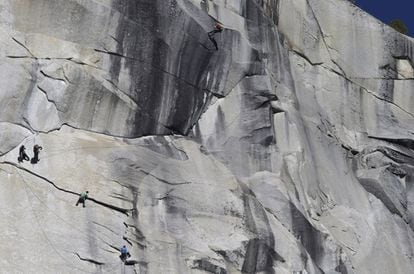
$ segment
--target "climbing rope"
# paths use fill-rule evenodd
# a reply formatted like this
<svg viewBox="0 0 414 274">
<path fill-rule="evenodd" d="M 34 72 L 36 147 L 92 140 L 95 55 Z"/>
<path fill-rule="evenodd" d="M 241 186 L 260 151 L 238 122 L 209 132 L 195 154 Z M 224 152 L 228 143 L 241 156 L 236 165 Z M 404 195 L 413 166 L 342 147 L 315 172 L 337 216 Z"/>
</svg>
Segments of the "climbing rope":
<svg viewBox="0 0 414 274">
<path fill-rule="evenodd" d="M 121 145 L 101 146 L 96 146 L 80 147 L 76 147 L 69 149 L 64 149 L 48 150 L 43 153 L 47 155 L 40 158 L 45 159 L 52 158 L 57 156 L 61 156 L 63 152 L 71 152 L 85 150 L 103 149 L 122 148 L 130 147 L 143 148 L 147 147 L 156 146 L 156 144 L 121 144 Z M 170 145 L 174 143 L 172 142 L 167 142 L 166 146 L 167 145 Z"/>
</svg>

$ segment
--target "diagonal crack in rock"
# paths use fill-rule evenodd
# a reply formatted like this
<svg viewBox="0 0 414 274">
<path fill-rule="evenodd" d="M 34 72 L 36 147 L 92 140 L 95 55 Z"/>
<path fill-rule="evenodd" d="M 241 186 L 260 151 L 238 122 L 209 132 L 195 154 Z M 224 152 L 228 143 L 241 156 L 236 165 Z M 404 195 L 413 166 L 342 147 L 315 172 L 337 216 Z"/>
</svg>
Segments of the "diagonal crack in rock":
<svg viewBox="0 0 414 274">
<path fill-rule="evenodd" d="M 18 164 L 8 161 L 2 161 L 0 164 L 3 164 L 12 166 L 16 168 L 32 175 L 48 183 L 58 190 L 67 193 L 78 196 L 81 194 L 74 191 L 62 188 L 57 185 L 52 181 L 45 177 L 39 174 L 18 165 Z M 89 200 L 95 203 L 113 210 L 117 211 L 126 215 L 129 216 L 128 213 L 132 210 L 118 207 L 111 204 L 106 203 L 93 198 L 88 197 L 88 201 Z"/>
<path fill-rule="evenodd" d="M 81 257 L 78 253 L 74 253 L 80 260 L 89 262 L 96 265 L 104 265 L 105 263 L 97 261 L 92 259 L 86 258 Z"/>
<path fill-rule="evenodd" d="M 141 169 L 140 171 L 145 174 L 154 178 L 163 183 L 170 185 L 183 185 L 190 184 L 193 182 L 189 182 L 173 183 L 168 181 L 164 179 L 158 177 L 154 175 L 150 172 L 148 172 L 144 170 Z"/>
</svg>

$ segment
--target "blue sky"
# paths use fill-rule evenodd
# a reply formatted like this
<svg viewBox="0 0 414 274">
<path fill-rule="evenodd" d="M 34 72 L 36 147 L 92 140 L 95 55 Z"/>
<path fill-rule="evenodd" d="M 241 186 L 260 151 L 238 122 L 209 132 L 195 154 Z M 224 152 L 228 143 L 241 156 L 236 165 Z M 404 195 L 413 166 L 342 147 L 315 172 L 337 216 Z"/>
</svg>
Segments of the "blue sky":
<svg viewBox="0 0 414 274">
<path fill-rule="evenodd" d="M 414 36 L 414 0 L 393 0 L 389 1 L 383 0 L 356 0 L 356 4 L 361 8 L 369 13 L 375 17 L 388 24 L 392 20 L 398 18 L 402 20 L 407 26 L 409 30 L 409 35 Z"/>
</svg>

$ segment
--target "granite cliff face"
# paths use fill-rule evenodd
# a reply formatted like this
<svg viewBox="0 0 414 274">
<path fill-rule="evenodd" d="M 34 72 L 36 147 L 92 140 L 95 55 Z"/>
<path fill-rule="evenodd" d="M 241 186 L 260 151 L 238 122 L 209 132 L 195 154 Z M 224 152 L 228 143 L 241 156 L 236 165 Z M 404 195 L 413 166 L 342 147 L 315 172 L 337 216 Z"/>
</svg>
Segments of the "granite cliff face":
<svg viewBox="0 0 414 274">
<path fill-rule="evenodd" d="M 414 99 L 413 40 L 394 31 L 345 0 L 0 0 L 0 144 L 1 220 L 0 270 L 5 273 L 356 273 L 414 273 Z M 29 155 L 34 144 L 43 146 L 38 164 L 17 163 L 19 147 L 25 144 Z M 225 30 L 215 36 L 220 49 L 216 52 L 207 35 L 216 20 L 224 24 Z M 119 247 L 126 244 L 133 256 L 125 267 L 119 259 Z M 85 208 L 75 207 L 79 192 L 91 192 Z"/>
</svg>

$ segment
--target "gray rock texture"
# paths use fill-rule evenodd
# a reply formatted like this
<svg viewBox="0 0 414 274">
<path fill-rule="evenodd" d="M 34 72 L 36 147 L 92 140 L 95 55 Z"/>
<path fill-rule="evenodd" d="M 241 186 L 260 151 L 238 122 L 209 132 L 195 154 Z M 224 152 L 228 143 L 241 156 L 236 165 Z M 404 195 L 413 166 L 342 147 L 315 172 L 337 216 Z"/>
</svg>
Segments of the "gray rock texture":
<svg viewBox="0 0 414 274">
<path fill-rule="evenodd" d="M 414 273 L 414 40 L 384 25 L 346 0 L 0 0 L 0 195 L 1 199 L 0 220 L 0 268 L 2 273 L 217 273 L 272 274 L 302 273 Z M 35 143 L 43 147 L 38 164 L 17 163 L 20 145 L 25 145 L 30 156 Z M 214 36 L 220 49 L 216 51 L 207 34 L 220 21 L 226 29 Z M 75 206 L 79 194 L 87 189 L 91 193 L 85 208 Z M 119 259 L 119 248 L 126 244 L 132 256 L 125 265 Z"/>
</svg>

